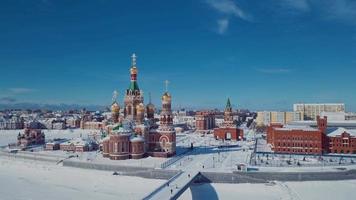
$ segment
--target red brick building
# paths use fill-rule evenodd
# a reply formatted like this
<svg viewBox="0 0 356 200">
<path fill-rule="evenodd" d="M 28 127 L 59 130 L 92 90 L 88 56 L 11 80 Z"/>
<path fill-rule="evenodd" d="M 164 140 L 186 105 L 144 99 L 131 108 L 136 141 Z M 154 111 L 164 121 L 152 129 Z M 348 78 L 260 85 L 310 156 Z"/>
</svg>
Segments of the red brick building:
<svg viewBox="0 0 356 200">
<path fill-rule="evenodd" d="M 21 147 L 23 149 L 27 148 L 28 146 L 35 145 L 40 145 L 45 143 L 45 134 L 39 129 L 33 129 L 25 128 L 23 133 L 19 133 L 17 139 L 17 145 Z"/>
<path fill-rule="evenodd" d="M 243 138 L 243 130 L 238 128 L 233 119 L 231 103 L 230 104 L 230 99 L 228 99 L 224 113 L 224 121 L 221 127 L 214 129 L 214 136 L 216 139 L 225 140 L 236 140 L 234 141 L 242 140 Z"/>
<path fill-rule="evenodd" d="M 328 134 L 329 150 L 330 153 L 349 154 L 356 154 L 356 130 L 349 130 L 342 128 L 338 128 L 338 129 Z"/>
<path fill-rule="evenodd" d="M 215 113 L 211 111 L 197 111 L 195 117 L 196 123 L 196 127 L 197 131 L 201 131 L 210 130 L 215 128 Z"/>
<path fill-rule="evenodd" d="M 132 65 L 130 71 L 130 84 L 125 93 L 123 112 L 125 116 L 120 116 L 120 106 L 116 100 L 117 94 L 114 92 L 113 103 L 111 107 L 112 111 L 112 116 L 114 124 L 107 126 L 108 134 L 102 141 L 103 156 L 114 160 L 133 159 L 138 159 L 146 156 L 161 157 L 170 157 L 176 155 L 176 133 L 173 125 L 172 100 L 171 94 L 166 90 L 161 98 L 162 102 L 162 107 L 159 120 L 159 125 L 156 124 L 155 113 L 155 108 L 150 99 L 149 105 L 144 106 L 143 102 L 143 92 L 139 89 L 137 80 L 138 70 L 136 66 L 136 56 L 132 55 Z M 168 87 L 168 81 L 166 81 L 166 87 Z"/>
<path fill-rule="evenodd" d="M 277 153 L 284 153 L 307 154 L 320 154 L 328 152 L 328 142 L 326 134 L 327 121 L 326 117 L 322 118 L 318 117 L 317 122 L 318 128 L 314 128 L 307 126 L 295 126 L 276 124 L 272 124 L 268 127 L 267 132 L 267 143 L 272 144 L 272 150 Z"/>
</svg>

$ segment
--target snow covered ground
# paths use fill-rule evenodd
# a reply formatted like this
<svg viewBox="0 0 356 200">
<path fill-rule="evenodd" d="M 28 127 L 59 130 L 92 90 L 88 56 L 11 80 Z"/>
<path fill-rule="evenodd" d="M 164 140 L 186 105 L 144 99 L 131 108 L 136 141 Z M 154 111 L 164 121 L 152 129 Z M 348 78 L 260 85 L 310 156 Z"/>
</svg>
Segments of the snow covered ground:
<svg viewBox="0 0 356 200">
<path fill-rule="evenodd" d="M 164 182 L 164 180 L 146 179 L 136 177 L 118 176 L 112 175 L 112 172 L 104 171 L 89 170 L 65 167 L 45 162 L 38 162 L 27 160 L 12 159 L 0 157 L 0 200 L 43 200 L 50 199 L 54 200 L 71 199 L 81 200 L 98 199 L 106 200 L 131 199 L 140 199 Z"/>
<path fill-rule="evenodd" d="M 70 168 L 60 166 L 48 163 L 37 162 L 26 160 L 16 160 L 5 158 L 0 158 L 0 199 L 5 200 L 27 200 L 32 199 L 41 200 L 50 199 L 54 200 L 69 199 L 83 200 L 94 199 L 110 200 L 111 199 L 140 199 L 164 182 L 164 180 L 157 180 L 123 176 L 113 176 L 111 172 Z M 190 189 L 186 190 L 179 199 L 184 200 L 203 200 L 208 199 L 217 200 L 252 199 L 275 200 L 279 199 L 286 200 L 292 199 L 311 200 L 319 200 L 352 199 L 350 192 L 356 190 L 356 180 L 351 180 L 347 181 L 332 181 L 292 182 L 277 182 L 273 184 L 194 184 Z"/>
<path fill-rule="evenodd" d="M 274 184 L 201 184 L 195 184 L 183 193 L 179 200 L 192 200 L 190 199 L 198 200 L 202 199 L 217 200 L 233 200 L 238 199 L 261 200 L 336 200 L 334 199 L 342 200 L 353 199 L 353 194 L 349 193 L 356 190 L 356 180 L 351 180 L 349 181 L 326 181 L 296 182 L 277 182 Z"/>
</svg>

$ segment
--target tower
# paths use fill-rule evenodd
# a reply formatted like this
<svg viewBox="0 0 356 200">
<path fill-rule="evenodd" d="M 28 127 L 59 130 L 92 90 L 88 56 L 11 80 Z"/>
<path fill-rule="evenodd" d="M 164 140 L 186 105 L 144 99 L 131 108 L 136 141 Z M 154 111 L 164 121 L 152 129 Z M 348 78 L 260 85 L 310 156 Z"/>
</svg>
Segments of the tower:
<svg viewBox="0 0 356 200">
<path fill-rule="evenodd" d="M 176 135 L 175 130 L 173 126 L 173 117 L 171 107 L 171 96 L 168 92 L 168 81 L 166 81 L 166 90 L 162 97 L 162 110 L 160 114 L 160 124 L 158 129 L 158 133 L 162 134 L 161 135 L 159 139 L 161 150 L 167 153 L 167 156 L 175 155 L 176 147 Z"/>
<path fill-rule="evenodd" d="M 149 119 L 154 119 L 155 107 L 152 103 L 151 100 L 151 95 L 149 92 L 149 102 L 146 107 L 147 117 Z"/>
<path fill-rule="evenodd" d="M 124 117 L 128 119 L 135 120 L 137 119 L 137 106 L 141 103 L 143 103 L 143 96 L 142 92 L 139 88 L 138 86 L 137 79 L 138 70 L 136 66 L 136 58 L 137 58 L 135 54 L 133 54 L 131 58 L 132 58 L 132 62 L 130 70 L 130 84 L 127 90 L 126 91 L 124 99 Z"/>
<path fill-rule="evenodd" d="M 224 112 L 224 121 L 223 125 L 227 127 L 229 127 L 233 126 L 233 120 L 232 107 L 230 102 L 230 98 L 228 98 Z"/>
<path fill-rule="evenodd" d="M 114 91 L 113 94 L 112 100 L 113 102 L 111 106 L 111 109 L 112 119 L 114 123 L 117 123 L 119 118 L 120 112 L 120 107 L 116 100 L 118 95 L 117 91 Z"/>
</svg>

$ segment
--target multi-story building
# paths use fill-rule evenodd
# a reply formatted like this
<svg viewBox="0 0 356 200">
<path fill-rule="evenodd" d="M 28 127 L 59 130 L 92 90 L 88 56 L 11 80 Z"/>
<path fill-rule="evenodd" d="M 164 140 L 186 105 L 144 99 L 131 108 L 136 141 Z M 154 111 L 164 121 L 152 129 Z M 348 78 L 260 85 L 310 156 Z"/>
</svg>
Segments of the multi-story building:
<svg viewBox="0 0 356 200">
<path fill-rule="evenodd" d="M 272 124 L 268 127 L 267 132 L 267 143 L 271 144 L 272 150 L 277 153 L 304 154 L 320 154 L 327 153 L 350 154 L 356 154 L 356 130 L 350 130 L 343 128 L 339 128 L 331 132 L 327 132 L 327 117 L 319 118 L 321 117 L 317 116 L 317 128 L 312 128 L 308 126 L 304 126 L 298 125 L 294 126 L 290 125 Z"/>
<path fill-rule="evenodd" d="M 312 128 L 308 126 L 296 126 L 277 124 L 272 124 L 268 127 L 267 132 L 267 143 L 271 144 L 272 150 L 277 153 L 306 154 L 320 154 L 328 152 L 328 147 L 326 133 L 327 122 L 327 118 L 322 118 L 318 117 L 317 122 L 318 128 Z"/>
<path fill-rule="evenodd" d="M 302 121 L 303 119 L 303 113 L 299 112 L 290 112 L 272 111 L 264 111 L 260 112 L 257 112 L 257 115 L 256 122 L 258 126 L 264 125 L 268 125 L 272 123 L 276 123 L 285 124 L 289 123 L 293 121 Z"/>
<path fill-rule="evenodd" d="M 59 130 L 67 129 L 66 128 L 66 124 L 65 122 L 60 120 L 57 120 L 53 122 L 52 125 L 52 129 Z"/>
<path fill-rule="evenodd" d="M 343 103 L 323 103 L 325 104 L 317 103 L 300 104 L 302 103 L 298 104 L 294 104 L 293 106 L 293 110 L 298 112 L 302 112 L 305 120 L 316 120 L 316 116 L 320 116 L 321 112 L 345 112 L 345 104 Z"/>
<path fill-rule="evenodd" d="M 105 128 L 106 123 L 104 122 L 88 121 L 82 120 L 80 126 L 81 129 L 91 129 L 100 130 Z"/>
<path fill-rule="evenodd" d="M 98 146 L 96 142 L 95 141 L 90 139 L 77 138 L 72 140 L 60 143 L 59 146 L 60 146 L 60 150 L 64 151 L 81 152 L 91 151 L 96 150 Z"/>
<path fill-rule="evenodd" d="M 66 121 L 66 127 L 69 128 L 80 128 L 80 119 L 77 117 L 69 117 L 71 118 L 67 118 Z"/>
<path fill-rule="evenodd" d="M 356 130 L 348 130 L 344 128 L 338 128 L 338 129 L 328 134 L 329 148 L 329 152 L 331 153 L 350 154 L 356 154 Z"/>
<path fill-rule="evenodd" d="M 0 130 L 3 129 L 23 129 L 24 127 L 24 121 L 21 117 L 13 116 L 1 116 L 0 119 Z"/>
<path fill-rule="evenodd" d="M 323 117 L 327 117 L 328 119 L 328 121 L 345 121 L 346 119 L 346 113 L 344 112 L 328 112 L 322 111 L 324 112 L 321 112 L 320 116 Z"/>
<path fill-rule="evenodd" d="M 198 111 L 195 116 L 196 124 L 196 130 L 198 131 L 202 131 L 211 130 L 215 128 L 215 113 L 212 111 Z"/>
<path fill-rule="evenodd" d="M 348 112 L 350 113 L 346 113 L 345 116 L 345 120 L 349 120 L 348 121 L 352 120 L 356 120 L 356 113 L 354 113 Z"/>
<path fill-rule="evenodd" d="M 228 98 L 224 113 L 224 120 L 223 124 L 219 128 L 215 128 L 214 131 L 214 136 L 216 139 L 223 140 L 236 140 L 234 141 L 242 140 L 243 138 L 243 130 L 238 128 L 234 120 L 233 119 L 232 107 L 229 99 Z"/>
</svg>

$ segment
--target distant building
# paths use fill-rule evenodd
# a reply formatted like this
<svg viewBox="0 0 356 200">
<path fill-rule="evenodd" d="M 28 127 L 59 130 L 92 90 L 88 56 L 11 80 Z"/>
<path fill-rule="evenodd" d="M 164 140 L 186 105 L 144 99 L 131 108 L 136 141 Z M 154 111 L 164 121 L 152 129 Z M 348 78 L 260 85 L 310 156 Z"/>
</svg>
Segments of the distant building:
<svg viewBox="0 0 356 200">
<path fill-rule="evenodd" d="M 316 117 L 321 115 L 322 112 L 345 112 L 345 104 L 343 103 L 326 103 L 322 104 L 318 103 L 310 103 L 308 104 L 294 104 L 293 107 L 293 111 L 300 112 L 302 112 L 304 115 L 304 119 L 307 120 L 316 120 Z"/>
<path fill-rule="evenodd" d="M 195 116 L 196 124 L 196 130 L 198 131 L 202 131 L 211 130 L 215 128 L 215 113 L 212 111 L 198 111 Z"/>
<path fill-rule="evenodd" d="M 327 118 L 322 118 L 318 117 L 317 119 L 318 129 L 307 126 L 297 126 L 277 124 L 272 124 L 268 127 L 267 132 L 267 143 L 271 144 L 272 150 L 277 153 L 303 154 L 320 154 L 328 152 L 328 147 L 326 134 L 327 122 Z"/>
<path fill-rule="evenodd" d="M 264 125 L 268 126 L 269 124 L 274 123 L 287 124 L 294 121 L 302 121 L 303 119 L 303 113 L 301 112 L 288 112 L 270 111 L 264 111 L 260 112 L 257 112 L 256 124 L 259 126 Z"/>
<path fill-rule="evenodd" d="M 356 118 L 356 113 L 353 113 L 349 112 L 351 113 L 346 113 L 345 116 L 345 120 L 349 121 L 354 120 L 355 122 Z"/>
<path fill-rule="evenodd" d="M 327 117 L 328 119 L 328 121 L 345 121 L 346 117 L 346 113 L 344 112 L 328 112 L 322 111 L 324 112 L 321 112 L 320 116 L 323 117 Z"/>
<path fill-rule="evenodd" d="M 13 130 L 16 129 L 23 129 L 24 127 L 24 121 L 21 117 L 15 116 L 1 116 L 0 119 L 0 130 L 3 129 Z"/>
<path fill-rule="evenodd" d="M 40 122 L 36 120 L 29 120 L 31 121 L 27 121 L 24 123 L 24 127 L 30 129 L 41 129 L 45 128 L 43 124 Z"/>
<path fill-rule="evenodd" d="M 223 140 L 235 140 L 235 141 L 244 139 L 243 138 L 243 130 L 238 128 L 233 119 L 232 109 L 230 101 L 228 98 L 224 113 L 224 120 L 223 124 L 219 128 L 215 128 L 214 131 L 214 136 L 216 139 Z"/>
<path fill-rule="evenodd" d="M 80 123 L 80 128 L 83 129 L 93 129 L 97 130 L 104 129 L 106 125 L 106 123 L 105 122 L 101 122 L 89 121 L 82 120 Z"/>
<path fill-rule="evenodd" d="M 88 138 L 86 139 L 81 138 L 77 138 L 72 140 L 64 142 L 63 142 L 59 144 L 60 150 L 66 151 L 79 152 L 83 152 L 97 150 L 98 146 L 98 144 L 93 140 Z M 51 145 L 51 144 L 52 143 L 48 144 Z M 46 147 L 47 149 L 47 144 Z M 55 144 L 56 146 L 56 143 Z"/>
<path fill-rule="evenodd" d="M 66 128 L 66 123 L 63 121 L 54 121 L 52 124 L 52 129 L 59 130 L 67 129 Z"/>
<path fill-rule="evenodd" d="M 60 144 L 69 141 L 66 139 L 55 139 L 53 140 L 52 140 L 46 143 L 45 148 L 45 150 L 49 150 L 47 151 L 51 150 L 51 151 L 55 150 L 59 150 L 60 148 Z"/>
<path fill-rule="evenodd" d="M 18 134 L 17 141 L 18 139 L 17 145 L 21 147 L 23 149 L 27 148 L 28 146 L 35 145 L 40 145 L 45 143 L 45 134 L 39 129 L 30 129 L 26 128 L 22 134 L 20 133 Z"/>
</svg>

